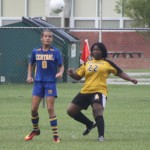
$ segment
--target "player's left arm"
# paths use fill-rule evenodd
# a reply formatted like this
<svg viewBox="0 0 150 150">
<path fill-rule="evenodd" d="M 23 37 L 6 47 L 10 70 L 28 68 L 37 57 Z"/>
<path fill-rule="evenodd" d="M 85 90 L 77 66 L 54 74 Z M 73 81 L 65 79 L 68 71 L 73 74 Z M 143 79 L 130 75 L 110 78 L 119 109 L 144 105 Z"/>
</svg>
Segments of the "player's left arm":
<svg viewBox="0 0 150 150">
<path fill-rule="evenodd" d="M 117 75 L 121 78 L 125 80 L 130 81 L 135 84 L 139 83 L 138 82 L 138 80 L 134 78 L 132 78 L 126 73 L 122 71 L 123 72 L 119 72 Z"/>
<path fill-rule="evenodd" d="M 62 78 L 64 71 L 64 65 L 63 64 L 59 66 L 59 69 L 57 75 L 56 73 L 56 78 Z"/>
<path fill-rule="evenodd" d="M 56 52 L 56 57 L 58 65 L 58 71 L 56 75 L 56 78 L 62 78 L 64 71 L 64 66 L 62 58 L 62 56 L 59 50 L 57 51 Z"/>
<path fill-rule="evenodd" d="M 110 66 L 111 70 L 110 68 L 110 73 L 114 73 L 113 74 L 118 76 L 123 79 L 131 82 L 135 84 L 139 83 L 138 82 L 137 79 L 132 78 L 119 67 L 114 63 L 111 61 L 107 59 L 106 61 L 113 67 L 111 68 Z"/>
</svg>

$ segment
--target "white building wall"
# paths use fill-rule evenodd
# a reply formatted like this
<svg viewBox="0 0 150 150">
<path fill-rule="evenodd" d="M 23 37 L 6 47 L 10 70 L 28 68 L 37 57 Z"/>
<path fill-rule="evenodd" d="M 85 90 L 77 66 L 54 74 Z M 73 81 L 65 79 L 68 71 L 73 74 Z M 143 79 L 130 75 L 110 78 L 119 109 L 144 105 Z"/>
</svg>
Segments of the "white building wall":
<svg viewBox="0 0 150 150">
<path fill-rule="evenodd" d="M 74 0 L 74 17 L 96 17 L 96 0 Z"/>
<path fill-rule="evenodd" d="M 2 17 L 18 17 L 25 16 L 25 11 L 26 13 L 25 6 L 26 0 L 1 0 L 2 2 L 2 7 L 1 5 L 2 13 Z M 45 16 L 45 0 L 28 0 L 27 3 L 27 12 L 28 16 L 32 17 Z"/>
<path fill-rule="evenodd" d="M 2 17 L 19 17 L 24 15 L 24 0 L 1 0 L 2 2 L 2 7 L 1 5 L 2 9 L 1 7 L 2 11 Z"/>
<path fill-rule="evenodd" d="M 37 16 L 35 17 L 41 16 L 45 17 L 46 15 L 48 18 L 50 12 L 48 3 L 49 3 L 50 0 L 1 0 L 2 4 L 0 9 L 2 9 L 2 16 L 0 17 L 17 17 L 24 16 L 25 10 L 25 1 L 27 1 L 28 5 L 28 16 L 32 17 Z M 74 1 L 74 17 L 96 17 L 96 1 L 98 0 L 65 0 L 67 9 L 69 9 L 68 5 L 68 1 Z M 120 17 L 120 14 L 117 14 L 114 10 L 116 2 L 116 0 L 101 0 L 102 2 L 102 16 L 105 17 Z"/>
<path fill-rule="evenodd" d="M 74 12 L 74 17 L 96 17 L 97 3 L 96 4 L 97 0 L 74 0 L 75 7 Z M 105 17 L 120 17 L 120 14 L 118 14 L 114 11 L 116 3 L 116 0 L 101 0 L 102 4 L 102 16 Z"/>
<path fill-rule="evenodd" d="M 122 18 L 121 14 L 118 14 L 114 11 L 116 3 L 117 0 L 64 0 L 66 4 L 65 9 L 62 13 L 58 14 L 51 13 L 49 7 L 49 1 L 51 0 L 0 0 L 0 26 L 3 25 L 3 19 L 6 25 L 7 20 L 21 20 L 21 17 L 25 16 L 26 17 L 42 17 L 46 18 L 46 17 L 50 20 L 52 17 L 51 21 L 55 21 L 57 26 L 57 20 L 59 20 L 59 25 L 64 26 L 66 21 L 70 28 L 71 27 L 89 27 L 94 28 L 101 27 L 100 23 L 102 23 L 102 27 L 110 27 L 117 28 L 121 27 L 122 28 L 126 24 L 129 28 L 130 26 L 130 21 L 132 21 L 128 18 Z M 101 8 L 101 6 L 98 7 L 98 3 L 100 6 L 101 3 L 102 2 L 102 10 L 97 10 Z M 127 23 L 124 23 L 124 19 L 125 21 Z"/>
<path fill-rule="evenodd" d="M 102 0 L 102 7 L 103 5 L 102 10 L 102 16 L 105 17 L 120 17 L 120 14 L 118 14 L 114 11 L 116 3 L 117 0 Z"/>
<path fill-rule="evenodd" d="M 28 16 L 33 17 L 45 17 L 45 0 L 28 0 Z"/>
</svg>

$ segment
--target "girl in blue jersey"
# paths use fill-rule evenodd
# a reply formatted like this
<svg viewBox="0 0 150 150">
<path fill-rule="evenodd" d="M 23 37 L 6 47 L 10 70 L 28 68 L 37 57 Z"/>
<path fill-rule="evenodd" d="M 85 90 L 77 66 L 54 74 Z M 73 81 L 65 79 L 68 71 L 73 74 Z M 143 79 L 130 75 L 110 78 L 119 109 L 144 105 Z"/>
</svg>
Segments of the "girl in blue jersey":
<svg viewBox="0 0 150 150">
<path fill-rule="evenodd" d="M 35 66 L 35 68 L 34 83 L 32 95 L 31 114 L 31 120 L 33 127 L 33 131 L 25 137 L 26 141 L 30 140 L 35 136 L 40 135 L 39 122 L 38 108 L 42 98 L 46 97 L 46 103 L 50 121 L 50 125 L 52 129 L 53 133 L 53 141 L 56 142 L 60 142 L 60 139 L 58 133 L 57 124 L 57 120 L 56 115 L 54 109 L 55 98 L 57 97 L 56 80 L 57 78 L 61 78 L 63 74 L 64 70 L 64 66 L 62 60 L 61 54 L 57 48 L 52 46 L 51 44 L 53 40 L 53 34 L 50 30 L 46 29 L 44 29 L 41 36 L 42 46 L 38 48 L 33 49 L 30 61 L 28 67 L 28 73 L 27 80 L 28 84 L 33 82 L 32 71 Z"/>
</svg>

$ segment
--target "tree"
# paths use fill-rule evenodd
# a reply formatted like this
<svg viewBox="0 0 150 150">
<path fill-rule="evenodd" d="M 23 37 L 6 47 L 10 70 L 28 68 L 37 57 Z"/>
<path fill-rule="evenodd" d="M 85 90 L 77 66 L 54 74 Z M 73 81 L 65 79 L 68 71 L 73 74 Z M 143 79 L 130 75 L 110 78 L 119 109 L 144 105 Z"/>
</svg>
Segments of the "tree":
<svg viewBox="0 0 150 150">
<path fill-rule="evenodd" d="M 131 18 L 132 20 L 133 18 L 133 26 L 136 27 L 148 27 L 149 29 L 150 25 L 150 0 L 117 0 L 115 8 L 115 11 L 118 13 L 122 13 L 123 16 L 127 16 Z"/>
</svg>

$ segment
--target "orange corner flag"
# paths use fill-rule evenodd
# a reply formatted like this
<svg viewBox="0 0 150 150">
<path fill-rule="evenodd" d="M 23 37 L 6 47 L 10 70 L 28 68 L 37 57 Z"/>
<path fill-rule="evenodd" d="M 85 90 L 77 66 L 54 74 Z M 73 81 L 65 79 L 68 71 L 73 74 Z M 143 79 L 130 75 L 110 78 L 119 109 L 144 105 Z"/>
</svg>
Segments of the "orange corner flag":
<svg viewBox="0 0 150 150">
<path fill-rule="evenodd" d="M 88 39 L 85 39 L 84 44 L 83 50 L 82 51 L 82 55 L 80 60 L 80 64 L 82 64 L 87 61 L 88 61 L 90 56 L 90 52 L 89 48 Z"/>
</svg>

